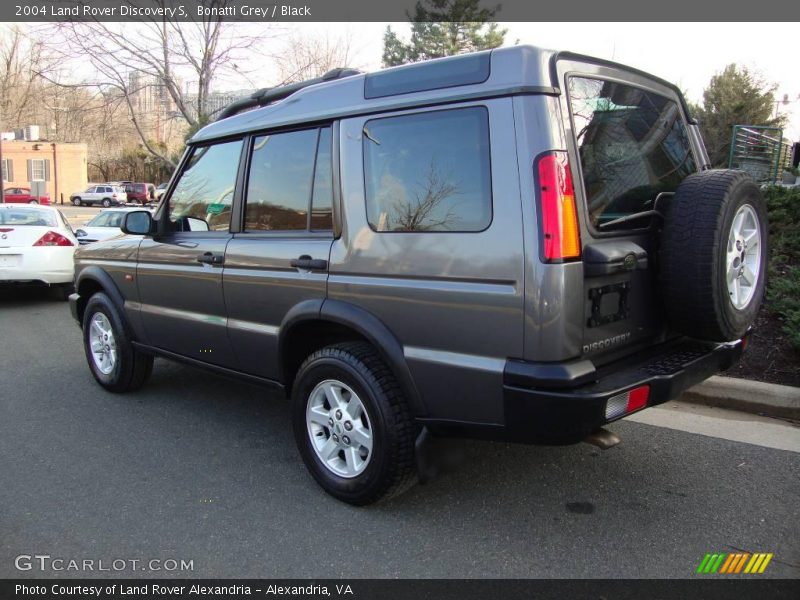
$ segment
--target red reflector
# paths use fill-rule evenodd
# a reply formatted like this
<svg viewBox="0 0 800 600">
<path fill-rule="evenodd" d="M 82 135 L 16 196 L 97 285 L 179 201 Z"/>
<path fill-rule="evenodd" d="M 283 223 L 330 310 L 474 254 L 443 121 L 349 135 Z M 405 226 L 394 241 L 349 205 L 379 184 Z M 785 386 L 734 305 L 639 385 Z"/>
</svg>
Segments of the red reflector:
<svg viewBox="0 0 800 600">
<path fill-rule="evenodd" d="M 749 342 L 749 335 L 747 335 L 740 339 L 742 340 L 741 341 L 742 351 L 746 350 L 747 347 Z"/>
<path fill-rule="evenodd" d="M 0 232 L 5 233 L 10 232 L 14 230 L 13 228 L 0 228 Z"/>
<path fill-rule="evenodd" d="M 547 261 L 578 258 L 581 252 L 577 214 L 573 183 L 567 153 L 562 151 L 556 151 L 541 156 L 538 161 L 538 180 L 541 211 L 541 226 L 543 241 L 543 259 Z"/>
<path fill-rule="evenodd" d="M 56 232 L 50 231 L 40 238 L 33 246 L 73 246 L 74 244 L 66 237 Z"/>
<path fill-rule="evenodd" d="M 625 413 L 628 413 L 643 408 L 647 405 L 649 394 L 649 386 L 643 386 L 629 391 L 627 404 Z"/>
</svg>

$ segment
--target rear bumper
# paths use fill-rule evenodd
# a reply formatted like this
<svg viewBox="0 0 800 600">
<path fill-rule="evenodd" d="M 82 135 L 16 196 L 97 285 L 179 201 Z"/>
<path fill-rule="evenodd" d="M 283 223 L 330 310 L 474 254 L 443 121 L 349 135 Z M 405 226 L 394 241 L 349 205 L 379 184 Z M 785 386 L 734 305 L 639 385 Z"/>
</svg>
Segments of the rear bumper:
<svg viewBox="0 0 800 600">
<path fill-rule="evenodd" d="M 606 410 L 609 400 L 646 385 L 650 392 L 644 408 L 660 404 L 679 396 L 690 387 L 735 364 L 742 354 L 747 338 L 742 340 L 723 344 L 711 344 L 685 339 L 665 343 L 635 357 L 621 360 L 575 378 L 575 368 L 564 368 L 566 387 L 556 378 L 541 379 L 541 365 L 515 362 L 512 368 L 507 367 L 504 377 L 504 398 L 505 420 L 502 438 L 513 442 L 561 444 L 578 442 L 603 425 L 636 411 L 626 412 L 607 418 Z M 525 377 L 525 365 L 529 365 L 530 378 Z"/>
</svg>

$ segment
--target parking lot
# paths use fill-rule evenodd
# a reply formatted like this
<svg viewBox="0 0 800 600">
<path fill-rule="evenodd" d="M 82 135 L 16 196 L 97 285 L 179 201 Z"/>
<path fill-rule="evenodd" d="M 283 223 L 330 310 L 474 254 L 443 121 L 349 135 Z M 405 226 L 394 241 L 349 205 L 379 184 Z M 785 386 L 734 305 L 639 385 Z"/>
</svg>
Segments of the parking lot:
<svg viewBox="0 0 800 600">
<path fill-rule="evenodd" d="M 273 392 L 157 359 L 151 381 L 138 393 L 114 396 L 97 386 L 86 368 L 79 329 L 70 318 L 66 303 L 53 301 L 41 290 L 0 290 L 0 360 L 4 373 L 0 383 L 0 453 L 3 457 L 0 522 L 0 577 L 79 576 L 86 573 L 16 570 L 16 556 L 42 554 L 65 559 L 193 561 L 191 570 L 168 572 L 137 567 L 112 575 L 204 577 L 668 577 L 691 578 L 706 552 L 772 552 L 775 556 L 763 577 L 800 577 L 800 455 L 797 451 L 799 428 L 789 423 L 719 410 L 687 406 L 646 411 L 650 425 L 630 420 L 611 425 L 623 442 L 607 452 L 585 444 L 559 448 L 466 441 L 451 442 L 464 456 L 457 470 L 386 503 L 358 509 L 325 496 L 305 470 L 292 439 L 287 403 Z M 687 414 L 704 435 L 680 430 Z M 738 442 L 738 430 L 747 430 L 753 443 Z"/>
</svg>

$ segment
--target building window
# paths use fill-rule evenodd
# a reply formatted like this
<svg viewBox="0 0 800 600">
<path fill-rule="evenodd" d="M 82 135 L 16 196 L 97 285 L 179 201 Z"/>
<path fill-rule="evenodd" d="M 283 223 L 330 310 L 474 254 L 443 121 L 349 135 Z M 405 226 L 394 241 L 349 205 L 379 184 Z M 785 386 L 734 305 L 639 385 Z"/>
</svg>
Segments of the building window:
<svg viewBox="0 0 800 600">
<path fill-rule="evenodd" d="M 31 181 L 45 181 L 46 177 L 45 160 L 43 159 L 31 159 Z"/>
<path fill-rule="evenodd" d="M 12 159 L 6 158 L 2 160 L 2 181 L 9 182 L 13 181 L 13 163 Z"/>
</svg>

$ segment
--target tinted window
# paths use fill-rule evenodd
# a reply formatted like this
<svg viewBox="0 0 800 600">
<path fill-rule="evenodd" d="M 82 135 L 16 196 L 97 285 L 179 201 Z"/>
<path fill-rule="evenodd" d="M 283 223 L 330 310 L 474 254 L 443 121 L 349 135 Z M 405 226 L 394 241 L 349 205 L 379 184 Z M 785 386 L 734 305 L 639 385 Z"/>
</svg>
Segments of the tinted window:
<svg viewBox="0 0 800 600">
<path fill-rule="evenodd" d="M 482 231 L 491 222 L 491 180 L 490 171 L 488 117 L 486 109 L 477 107 L 378 119 L 365 123 L 363 139 L 367 213 L 370 226 L 377 231 L 418 232 L 446 231 Z"/>
<path fill-rule="evenodd" d="M 320 129 L 315 172 L 312 203 L 311 230 L 332 230 L 332 204 L 333 194 L 332 171 L 332 137 L 330 128 Z"/>
<path fill-rule="evenodd" d="M 589 216 L 592 225 L 602 231 L 642 228 L 648 225 L 647 218 L 615 224 L 609 222 L 630 214 L 653 209 L 656 196 L 660 193 L 674 191 L 683 179 L 696 170 L 687 133 L 677 104 L 665 97 L 621 83 L 572 76 L 569 80 L 569 94 L 587 198 Z"/>
<path fill-rule="evenodd" d="M 331 139 L 330 128 L 324 128 L 260 136 L 254 140 L 247 192 L 245 216 L 245 231 L 306 231 L 309 227 L 309 204 L 313 201 L 311 229 L 331 229 L 332 186 L 331 181 Z"/>
<path fill-rule="evenodd" d="M 226 231 L 230 228 L 231 206 L 235 186 L 242 141 L 233 141 L 209 146 L 196 148 L 180 176 L 169 202 L 169 218 L 174 224 L 186 218 L 193 218 L 201 220 L 207 224 L 210 231 Z"/>
</svg>

